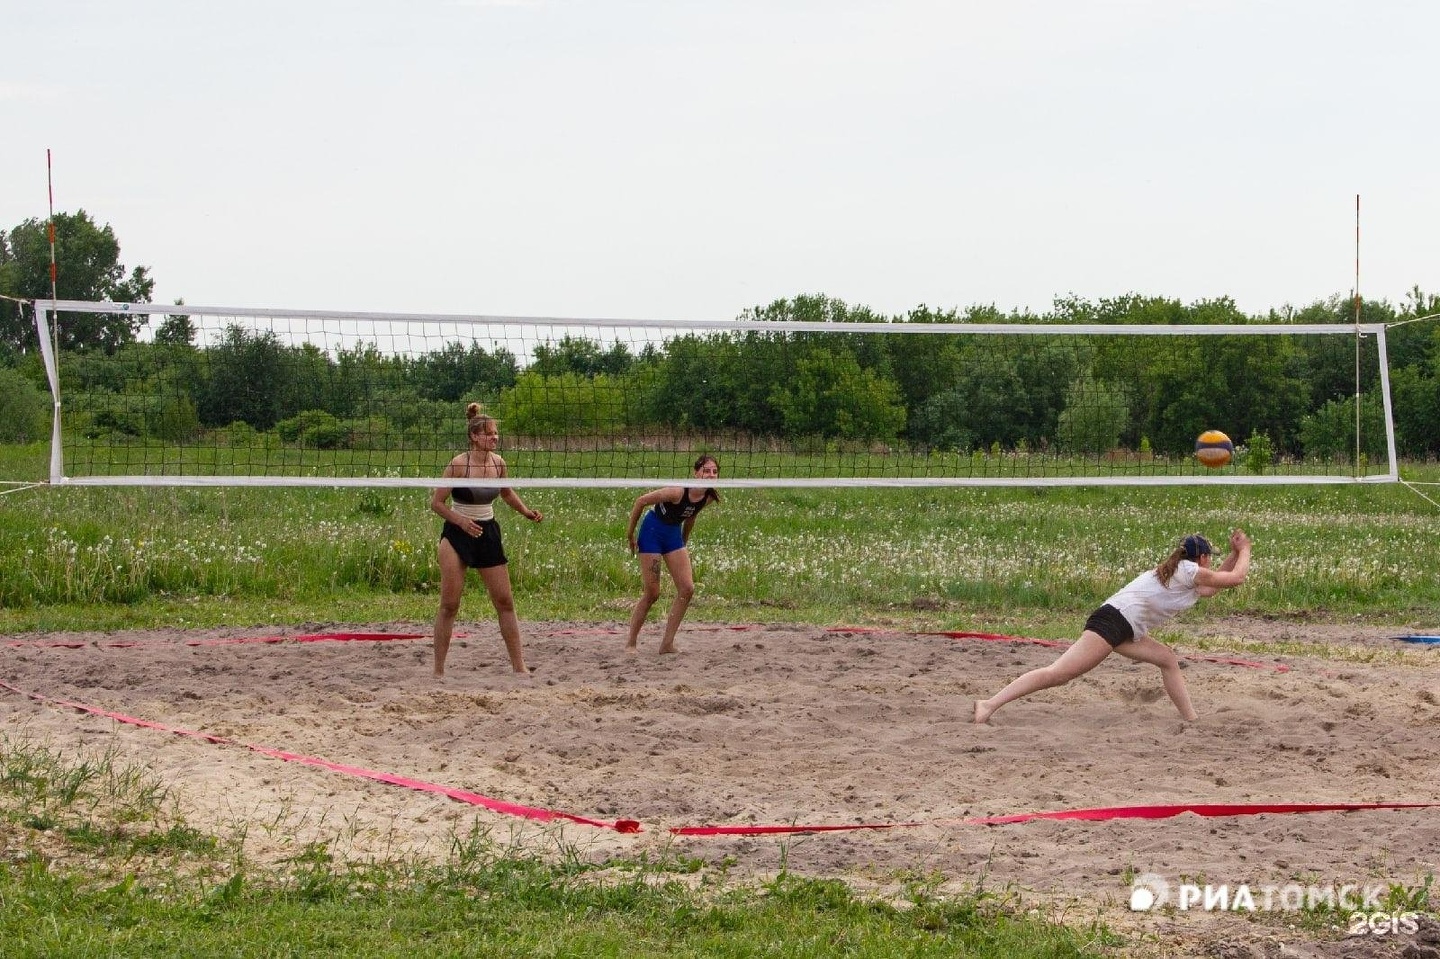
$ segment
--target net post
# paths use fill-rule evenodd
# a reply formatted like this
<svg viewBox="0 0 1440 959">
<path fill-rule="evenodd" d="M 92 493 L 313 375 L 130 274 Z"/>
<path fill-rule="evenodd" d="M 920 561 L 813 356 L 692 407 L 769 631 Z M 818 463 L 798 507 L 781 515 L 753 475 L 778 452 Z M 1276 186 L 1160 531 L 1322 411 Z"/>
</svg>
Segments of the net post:
<svg viewBox="0 0 1440 959">
<path fill-rule="evenodd" d="M 1361 197 L 1357 193 L 1355 209 L 1355 283 L 1352 296 L 1353 318 L 1356 334 L 1354 363 L 1355 362 L 1354 378 L 1355 386 L 1354 406 L 1355 412 L 1355 437 L 1354 474 L 1358 479 L 1361 474 L 1362 437 L 1361 432 L 1362 409 L 1361 396 L 1361 342 L 1363 338 L 1361 331 L 1362 301 L 1360 289 L 1360 203 Z"/>
<path fill-rule="evenodd" d="M 1386 435 L 1389 472 L 1388 476 L 1391 481 L 1399 481 L 1398 458 L 1388 362 L 1386 331 L 1383 326 L 1376 332 L 1378 361 L 1381 384 L 1381 394 Z"/>
<path fill-rule="evenodd" d="M 50 324 L 46 319 L 46 315 L 52 307 L 47 308 L 39 301 L 32 301 L 32 306 L 38 342 L 52 398 L 53 407 L 50 464 L 50 483 L 61 484 L 63 477 L 63 448 L 61 402 L 56 344 L 52 341 Z"/>
</svg>

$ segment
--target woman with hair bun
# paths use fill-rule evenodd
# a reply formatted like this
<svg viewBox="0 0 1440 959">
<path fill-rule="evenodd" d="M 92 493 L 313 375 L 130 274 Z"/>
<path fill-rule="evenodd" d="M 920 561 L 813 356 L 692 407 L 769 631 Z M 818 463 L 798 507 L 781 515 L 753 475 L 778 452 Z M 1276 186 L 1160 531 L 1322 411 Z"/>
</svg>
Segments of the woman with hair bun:
<svg viewBox="0 0 1440 959">
<path fill-rule="evenodd" d="M 1160 669 L 1166 693 L 1185 721 L 1197 720 L 1175 653 L 1148 633 L 1190 607 L 1200 598 L 1212 596 L 1221 590 L 1238 586 L 1246 580 L 1251 554 L 1251 540 L 1241 529 L 1230 533 L 1231 552 L 1217 569 L 1211 569 L 1212 545 L 1200 534 L 1187 535 L 1161 564 L 1135 578 L 1088 617 L 1082 636 L 1051 665 L 1034 669 L 1018 677 L 991 698 L 974 702 L 974 723 L 986 723 L 1001 706 L 1042 689 L 1060 686 L 1098 666 L 1112 650 L 1130 659 L 1155 665 Z"/>
<path fill-rule="evenodd" d="M 714 488 L 693 489 L 679 486 L 656 489 L 635 499 L 629 518 L 627 540 L 632 554 L 638 554 L 642 576 L 642 594 L 633 608 L 630 619 L 626 650 L 636 652 L 639 634 L 652 606 L 659 596 L 662 559 L 675 585 L 676 595 L 670 608 L 659 650 L 661 654 L 676 653 L 675 637 L 694 592 L 693 572 L 686 545 L 697 514 L 712 500 L 718 502 L 721 497 Z M 699 481 L 718 478 L 718 463 L 714 457 L 702 454 L 694 463 L 693 474 Z M 637 522 L 640 526 L 637 539 Z"/>
<path fill-rule="evenodd" d="M 530 675 L 524 660 L 522 642 L 499 525 L 494 516 L 492 504 L 497 497 L 523 516 L 538 524 L 544 515 L 527 507 L 513 488 L 457 485 L 436 488 L 431 496 L 430 508 L 445 520 L 437 550 L 441 574 L 441 598 L 434 629 L 434 676 L 443 678 L 453 625 L 459 610 L 467 568 L 477 569 L 498 616 L 500 629 L 514 674 Z M 480 404 L 472 402 L 465 408 L 470 449 L 452 459 L 441 476 L 459 479 L 500 479 L 508 476 L 505 462 L 496 452 L 499 436 L 497 420 L 483 413 Z"/>
</svg>

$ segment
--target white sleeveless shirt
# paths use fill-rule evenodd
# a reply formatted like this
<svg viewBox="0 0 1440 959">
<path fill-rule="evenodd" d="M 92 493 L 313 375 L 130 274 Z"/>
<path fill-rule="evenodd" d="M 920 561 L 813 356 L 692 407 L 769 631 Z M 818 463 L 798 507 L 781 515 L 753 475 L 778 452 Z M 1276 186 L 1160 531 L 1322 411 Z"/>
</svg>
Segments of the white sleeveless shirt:
<svg viewBox="0 0 1440 959">
<path fill-rule="evenodd" d="M 1108 604 L 1116 608 L 1132 626 L 1136 637 L 1147 635 L 1151 629 L 1158 627 L 1194 605 L 1199 597 L 1195 581 L 1199 568 L 1198 564 L 1189 560 L 1181 560 L 1168 586 L 1161 584 L 1153 569 L 1138 576 L 1107 600 Z"/>
</svg>

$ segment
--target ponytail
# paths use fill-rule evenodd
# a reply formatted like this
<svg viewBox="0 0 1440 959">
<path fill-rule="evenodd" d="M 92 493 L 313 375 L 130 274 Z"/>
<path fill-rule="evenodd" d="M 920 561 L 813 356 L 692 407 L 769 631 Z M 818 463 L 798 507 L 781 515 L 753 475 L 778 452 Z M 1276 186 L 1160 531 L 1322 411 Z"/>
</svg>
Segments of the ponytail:
<svg viewBox="0 0 1440 959">
<path fill-rule="evenodd" d="M 1212 554 L 1211 544 L 1202 534 L 1194 533 L 1183 537 L 1175 551 L 1155 569 L 1156 575 L 1162 585 L 1167 587 L 1177 568 L 1180 561 L 1186 559 L 1197 562 L 1201 557 Z"/>
<path fill-rule="evenodd" d="M 1168 587 L 1169 582 L 1176 571 L 1180 562 L 1186 558 L 1186 551 L 1182 546 L 1174 550 L 1154 571 L 1157 578 L 1162 586 Z"/>
</svg>

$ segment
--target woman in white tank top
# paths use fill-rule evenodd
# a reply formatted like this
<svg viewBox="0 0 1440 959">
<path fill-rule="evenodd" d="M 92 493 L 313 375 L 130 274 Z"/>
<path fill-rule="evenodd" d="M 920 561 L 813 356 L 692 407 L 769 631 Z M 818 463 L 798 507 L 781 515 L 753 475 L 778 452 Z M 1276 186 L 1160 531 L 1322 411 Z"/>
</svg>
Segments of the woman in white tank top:
<svg viewBox="0 0 1440 959">
<path fill-rule="evenodd" d="M 1251 539 L 1239 528 L 1230 534 L 1231 552 L 1218 568 L 1211 568 L 1211 544 L 1200 534 L 1188 535 L 1163 563 L 1133 579 L 1090 616 L 1079 639 L 1052 664 L 1024 673 L 991 698 L 974 702 L 974 723 L 986 723 L 1001 706 L 1042 689 L 1062 685 L 1094 668 L 1114 651 L 1130 659 L 1158 666 L 1166 692 L 1184 720 L 1192 721 L 1199 717 L 1192 705 L 1175 653 L 1149 633 L 1204 598 L 1245 582 L 1251 555 Z"/>
</svg>

